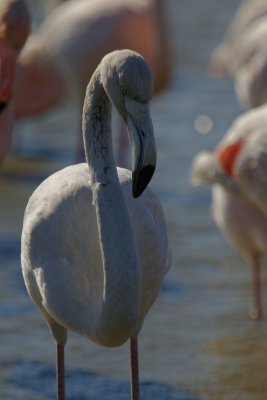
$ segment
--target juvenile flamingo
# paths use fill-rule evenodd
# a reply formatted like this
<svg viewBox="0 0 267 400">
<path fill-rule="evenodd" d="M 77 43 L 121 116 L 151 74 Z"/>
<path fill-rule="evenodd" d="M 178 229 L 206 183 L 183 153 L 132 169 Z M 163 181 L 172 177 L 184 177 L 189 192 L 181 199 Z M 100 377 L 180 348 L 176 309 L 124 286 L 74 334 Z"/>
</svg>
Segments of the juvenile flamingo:
<svg viewBox="0 0 267 400">
<path fill-rule="evenodd" d="M 40 185 L 30 198 L 25 213 L 22 235 L 22 265 L 24 280 L 30 296 L 46 319 L 57 345 L 58 399 L 64 400 L 64 347 L 69 329 L 105 346 L 118 346 L 131 339 L 132 399 L 139 400 L 137 338 L 146 314 L 158 295 L 170 261 L 166 226 L 162 209 L 154 193 L 148 188 L 144 191 L 154 172 L 156 155 L 152 123 L 149 112 L 149 104 L 152 94 L 152 81 L 148 67 L 141 56 L 129 50 L 114 51 L 104 57 L 91 79 L 87 89 L 83 111 L 83 135 L 87 162 L 68 167 L 52 175 Z M 110 120 L 111 101 L 127 124 L 131 138 L 133 163 L 133 171 L 117 168 L 113 159 Z"/>
</svg>

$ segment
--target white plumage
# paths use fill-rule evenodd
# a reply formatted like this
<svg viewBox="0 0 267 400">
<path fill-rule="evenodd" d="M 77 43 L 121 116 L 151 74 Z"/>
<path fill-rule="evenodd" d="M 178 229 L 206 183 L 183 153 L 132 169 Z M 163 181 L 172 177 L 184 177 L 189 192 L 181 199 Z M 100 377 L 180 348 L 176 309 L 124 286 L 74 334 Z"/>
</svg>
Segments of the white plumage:
<svg viewBox="0 0 267 400">
<path fill-rule="evenodd" d="M 238 250 L 251 266 L 252 274 L 252 286 L 253 303 L 250 315 L 254 318 L 261 318 L 262 312 L 260 285 L 260 258 L 267 253 L 267 192 L 266 188 L 267 178 L 267 107 L 265 105 L 249 111 L 236 119 L 227 133 L 214 151 L 200 153 L 194 158 L 192 168 L 192 182 L 196 184 L 205 183 L 212 185 L 212 215 L 217 225 L 233 243 Z"/>
<path fill-rule="evenodd" d="M 84 106 L 84 140 L 87 163 L 70 166 L 52 175 L 41 184 L 32 195 L 26 208 L 22 236 L 22 266 L 24 279 L 30 296 L 45 317 L 58 346 L 65 347 L 67 330 L 72 330 L 87 337 L 104 346 L 117 346 L 129 339 L 134 343 L 143 323 L 146 314 L 158 295 L 170 261 L 165 220 L 161 206 L 153 192 L 148 188 L 141 194 L 153 174 L 155 165 L 155 150 L 152 125 L 149 114 L 148 103 L 152 94 L 151 76 L 143 58 L 136 53 L 124 50 L 111 53 L 103 59 L 88 85 Z M 124 169 L 116 169 L 112 153 L 110 123 L 110 100 L 114 104 L 128 125 L 133 151 L 133 173 Z M 138 399 L 138 381 L 132 389 L 134 399 Z"/>
</svg>

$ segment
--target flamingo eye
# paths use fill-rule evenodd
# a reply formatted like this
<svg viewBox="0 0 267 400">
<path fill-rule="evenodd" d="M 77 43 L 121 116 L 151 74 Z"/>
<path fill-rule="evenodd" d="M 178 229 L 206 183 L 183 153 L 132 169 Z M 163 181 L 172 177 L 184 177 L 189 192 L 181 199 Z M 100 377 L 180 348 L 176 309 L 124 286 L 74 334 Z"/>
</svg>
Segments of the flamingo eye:
<svg viewBox="0 0 267 400">
<path fill-rule="evenodd" d="M 124 86 L 122 86 L 120 87 L 121 93 L 123 96 L 126 95 L 126 90 Z"/>
</svg>

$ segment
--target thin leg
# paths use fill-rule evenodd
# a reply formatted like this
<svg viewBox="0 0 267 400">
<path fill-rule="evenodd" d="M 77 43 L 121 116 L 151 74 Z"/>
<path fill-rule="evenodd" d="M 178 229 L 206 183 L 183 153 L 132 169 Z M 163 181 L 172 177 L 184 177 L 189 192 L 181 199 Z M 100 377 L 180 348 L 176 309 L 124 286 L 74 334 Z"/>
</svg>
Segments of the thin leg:
<svg viewBox="0 0 267 400">
<path fill-rule="evenodd" d="M 65 380 L 64 361 L 64 345 L 60 344 L 57 344 L 57 399 L 60 400 L 65 400 Z"/>
<path fill-rule="evenodd" d="M 131 399 L 134 400 L 139 400 L 140 398 L 139 385 L 139 375 L 138 354 L 138 342 L 137 337 L 135 337 L 130 339 L 130 343 L 131 363 Z"/>
<path fill-rule="evenodd" d="M 250 312 L 250 317 L 253 319 L 261 319 L 262 315 L 261 294 L 261 284 L 260 269 L 259 256 L 254 256 L 252 262 L 252 288 L 253 306 Z"/>
</svg>

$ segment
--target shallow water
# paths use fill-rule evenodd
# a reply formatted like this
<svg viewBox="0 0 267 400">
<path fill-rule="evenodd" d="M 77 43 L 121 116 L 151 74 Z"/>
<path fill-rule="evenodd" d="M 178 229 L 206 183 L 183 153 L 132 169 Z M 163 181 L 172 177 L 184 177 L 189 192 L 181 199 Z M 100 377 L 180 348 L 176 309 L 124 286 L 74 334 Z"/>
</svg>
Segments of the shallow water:
<svg viewBox="0 0 267 400">
<path fill-rule="evenodd" d="M 191 159 L 199 150 L 212 148 L 241 111 L 235 99 L 231 81 L 226 78 L 218 81 L 210 79 L 206 73 L 209 54 L 213 47 L 220 39 L 238 1 L 234 0 L 185 0 L 166 0 L 169 8 L 170 28 L 174 41 L 176 68 L 171 88 L 153 101 L 152 112 L 158 151 L 158 165 L 152 184 L 162 203 L 165 210 L 173 256 L 173 264 L 159 297 L 145 321 L 140 337 L 140 374 L 142 399 L 171 400 L 265 400 L 267 396 L 266 364 L 267 338 L 266 316 L 260 323 L 248 319 L 249 294 L 249 270 L 240 257 L 219 233 L 210 217 L 210 191 L 207 187 L 192 188 L 189 182 Z M 55 398 L 54 344 L 45 324 L 26 293 L 20 270 L 20 236 L 23 214 L 28 197 L 34 189 L 47 175 L 71 162 L 77 118 L 70 104 L 55 112 L 17 126 L 14 152 L 7 161 L 0 179 L 0 263 L 0 399 L 46 400 Z M 129 399 L 128 344 L 116 349 L 100 348 L 84 338 L 70 333 L 66 349 L 67 391 L 69 399 Z M 210 134 L 200 135 L 195 128 L 196 119 L 204 114 L 213 122 Z M 267 295 L 263 303 L 266 309 Z M 265 287 L 267 277 L 263 274 Z"/>
</svg>

